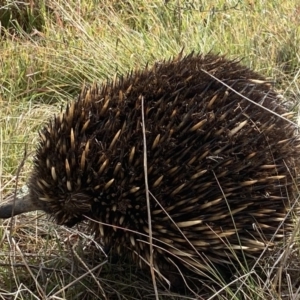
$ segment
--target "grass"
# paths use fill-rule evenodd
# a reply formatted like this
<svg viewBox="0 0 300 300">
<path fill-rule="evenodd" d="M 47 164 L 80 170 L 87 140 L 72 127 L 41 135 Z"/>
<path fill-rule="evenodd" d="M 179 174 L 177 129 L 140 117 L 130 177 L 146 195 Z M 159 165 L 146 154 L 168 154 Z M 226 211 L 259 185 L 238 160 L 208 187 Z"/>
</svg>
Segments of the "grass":
<svg viewBox="0 0 300 300">
<path fill-rule="evenodd" d="M 288 106 L 297 111 L 300 94 L 300 6 L 296 0 L 219 0 L 211 2 L 171 0 L 167 1 L 131 0 L 126 1 L 108 0 L 64 1 L 60 0 L 38 1 L 28 0 L 24 2 L 0 0 L 1 41 L 0 48 L 0 159 L 1 193 L 5 194 L 13 190 L 16 182 L 21 186 L 25 183 L 30 171 L 32 156 L 37 140 L 37 132 L 43 123 L 77 95 L 84 82 L 101 81 L 160 60 L 175 56 L 184 48 L 185 53 L 192 51 L 226 54 L 230 58 L 241 58 L 246 65 L 273 79 L 276 87 L 288 101 Z M 93 240 L 76 229 L 72 230 L 57 227 L 38 215 L 16 217 L 11 236 L 9 221 L 3 222 L 0 228 L 1 245 L 0 250 L 0 299 L 96 299 L 154 299 L 154 291 L 148 276 L 135 267 L 125 262 L 109 262 L 97 244 Z M 290 260 L 277 271 L 276 254 L 266 262 L 262 260 L 261 264 L 275 267 L 272 274 L 267 274 L 268 281 L 264 281 L 254 272 L 240 274 L 233 286 L 223 284 L 224 292 L 216 290 L 205 296 L 206 299 L 300 299 L 298 272 L 289 265 L 292 261 L 299 270 L 299 247 L 297 242 L 290 254 Z M 161 288 L 161 299 L 185 299 Z M 275 274 L 282 274 L 279 290 L 272 286 Z M 18 178 L 16 174 L 26 149 L 28 156 Z M 96 267 L 93 275 L 88 271 Z M 195 298 L 187 294 L 186 299 Z"/>
</svg>

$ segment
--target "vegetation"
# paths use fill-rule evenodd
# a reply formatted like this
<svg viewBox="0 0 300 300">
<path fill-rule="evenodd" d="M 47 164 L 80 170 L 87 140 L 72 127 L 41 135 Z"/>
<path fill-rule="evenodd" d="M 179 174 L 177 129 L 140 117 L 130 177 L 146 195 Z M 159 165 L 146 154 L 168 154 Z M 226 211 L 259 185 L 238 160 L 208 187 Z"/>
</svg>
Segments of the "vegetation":
<svg viewBox="0 0 300 300">
<path fill-rule="evenodd" d="M 192 51 L 206 53 L 210 51 L 226 55 L 230 58 L 242 58 L 244 64 L 273 79 L 275 86 L 282 94 L 289 108 L 297 112 L 300 98 L 300 6 L 297 0 L 218 0 L 214 1 L 146 0 L 87 0 L 83 1 L 45 0 L 28 0 L 24 1 L 0 0 L 0 158 L 1 194 L 6 194 L 23 185 L 29 173 L 38 130 L 44 122 L 78 94 L 84 82 L 101 81 L 160 60 L 176 56 L 183 48 L 185 53 Z M 14 218 L 13 224 L 9 221 L 0 222 L 0 299 L 112 299 L 155 299 L 153 286 L 149 275 L 126 262 L 126 257 L 116 260 L 105 256 L 93 238 L 84 234 L 84 224 L 72 230 L 55 226 L 43 216 L 30 214 Z M 280 246 L 274 254 L 259 262 L 265 274 L 264 278 L 252 270 L 239 273 L 231 284 L 203 285 L 203 299 L 300 299 L 299 277 L 299 242 L 296 234 L 299 227 L 296 223 L 291 248 L 282 253 Z M 187 291 L 185 296 L 179 296 L 162 288 L 163 282 L 159 287 L 160 299 L 195 299 L 195 295 Z"/>
</svg>

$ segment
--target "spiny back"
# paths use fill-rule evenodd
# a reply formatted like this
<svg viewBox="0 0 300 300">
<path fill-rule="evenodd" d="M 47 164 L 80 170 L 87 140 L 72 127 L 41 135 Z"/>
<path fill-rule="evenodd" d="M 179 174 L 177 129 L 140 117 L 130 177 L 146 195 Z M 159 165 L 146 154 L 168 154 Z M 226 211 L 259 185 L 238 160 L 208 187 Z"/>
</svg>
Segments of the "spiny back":
<svg viewBox="0 0 300 300">
<path fill-rule="evenodd" d="M 148 165 L 147 170 L 150 190 L 157 200 L 151 198 L 151 210 L 156 263 L 169 257 L 177 256 L 180 263 L 190 267 L 205 268 L 204 260 L 220 263 L 228 263 L 235 257 L 231 250 L 243 250 L 249 255 L 259 255 L 266 245 L 273 237 L 280 223 L 286 216 L 293 190 L 293 181 L 296 176 L 295 166 L 299 164 L 299 140 L 294 136 L 295 126 L 289 122 L 266 110 L 262 106 L 281 115 L 287 112 L 278 102 L 277 95 L 263 77 L 234 61 L 230 61 L 221 56 L 192 54 L 186 57 L 159 63 L 150 68 L 134 72 L 122 78 L 97 86 L 85 87 L 77 100 L 69 105 L 66 110 L 49 122 L 41 132 L 32 175 L 30 182 L 31 198 L 38 206 L 55 217 L 59 224 L 73 225 L 87 216 L 102 223 L 90 223 L 91 230 L 96 232 L 108 244 L 116 244 L 118 249 L 131 248 L 134 257 L 138 260 L 137 253 L 147 259 L 149 255 L 148 238 L 148 227 L 143 158 L 142 101 L 144 105 Z M 277 232 L 275 238 L 283 237 L 284 231 L 281 227 Z M 290 230 L 293 224 L 288 217 L 285 230 Z M 124 227 L 137 232 L 125 231 Z"/>
</svg>

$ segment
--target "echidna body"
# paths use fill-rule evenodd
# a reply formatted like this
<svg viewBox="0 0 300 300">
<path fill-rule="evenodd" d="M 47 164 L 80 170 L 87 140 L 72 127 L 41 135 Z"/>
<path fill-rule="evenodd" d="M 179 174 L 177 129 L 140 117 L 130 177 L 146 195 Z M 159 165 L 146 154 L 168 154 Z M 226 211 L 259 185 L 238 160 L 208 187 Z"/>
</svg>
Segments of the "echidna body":
<svg viewBox="0 0 300 300">
<path fill-rule="evenodd" d="M 52 119 L 41 132 L 29 185 L 30 192 L 28 196 L 16 200 L 15 214 L 36 209 L 44 210 L 56 219 L 57 223 L 71 226 L 89 218 L 90 229 L 103 239 L 106 245 L 114 245 L 119 252 L 131 252 L 136 261 L 149 261 L 149 229 L 146 200 L 143 133 L 145 133 L 147 152 L 147 176 L 150 194 L 150 205 L 154 251 L 154 264 L 158 269 L 167 263 L 194 270 L 206 270 L 209 264 L 220 265 L 232 264 L 242 253 L 247 257 L 255 257 L 261 254 L 265 247 L 288 233 L 292 227 L 291 217 L 287 214 L 293 202 L 293 194 L 299 160 L 299 140 L 295 135 L 295 125 L 278 115 L 287 116 L 286 111 L 278 100 L 278 96 L 262 76 L 234 61 L 210 54 L 205 56 L 192 54 L 185 57 L 158 63 L 154 67 L 134 72 L 125 77 L 98 86 L 84 87 L 77 100 L 69 105 L 64 112 Z M 12 201 L 0 207 L 0 217 L 10 217 L 12 212 Z M 144 124 L 142 120 L 142 101 L 144 106 Z"/>
</svg>

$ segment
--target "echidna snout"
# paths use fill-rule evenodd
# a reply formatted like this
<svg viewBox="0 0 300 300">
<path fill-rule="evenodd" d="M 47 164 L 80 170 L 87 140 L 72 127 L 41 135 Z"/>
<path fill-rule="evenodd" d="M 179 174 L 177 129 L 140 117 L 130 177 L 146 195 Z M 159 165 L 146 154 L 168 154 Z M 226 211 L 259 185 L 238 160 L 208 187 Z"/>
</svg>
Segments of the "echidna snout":
<svg viewBox="0 0 300 300">
<path fill-rule="evenodd" d="M 278 95 L 262 76 L 239 64 L 220 56 L 192 54 L 186 57 L 164 62 L 99 86 L 84 87 L 77 100 L 69 104 L 65 110 L 48 122 L 41 132 L 31 176 L 28 182 L 29 195 L 16 201 L 15 214 L 35 209 L 42 209 L 54 217 L 59 224 L 73 225 L 87 217 L 97 222 L 89 221 L 89 228 L 107 244 L 113 244 L 119 252 L 131 249 L 134 261 L 141 262 L 140 256 L 148 261 L 149 255 L 148 235 L 149 229 L 147 213 L 144 166 L 144 153 L 141 98 L 144 102 L 148 189 L 155 198 L 151 198 L 151 213 L 154 249 L 154 263 L 157 268 L 171 261 L 190 270 L 206 270 L 208 264 L 225 265 L 230 264 L 243 255 L 254 258 L 260 255 L 266 246 L 288 234 L 292 228 L 292 218 L 286 215 L 293 203 L 294 183 L 299 163 L 299 138 L 294 134 L 296 127 L 292 122 L 280 116 L 286 114 L 286 110 L 278 101 Z M 12 216 L 13 202 L 0 206 L 0 218 Z"/>
</svg>

